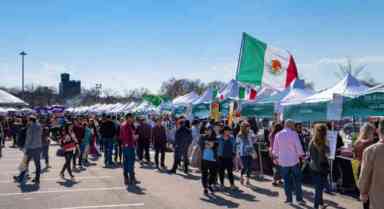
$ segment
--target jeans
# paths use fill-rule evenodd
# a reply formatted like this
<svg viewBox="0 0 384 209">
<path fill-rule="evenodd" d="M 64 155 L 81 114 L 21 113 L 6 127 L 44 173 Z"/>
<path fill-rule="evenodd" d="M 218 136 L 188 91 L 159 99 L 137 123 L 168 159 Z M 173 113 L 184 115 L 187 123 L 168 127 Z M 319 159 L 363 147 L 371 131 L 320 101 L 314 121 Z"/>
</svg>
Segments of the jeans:
<svg viewBox="0 0 384 209">
<path fill-rule="evenodd" d="M 36 174 L 35 178 L 36 182 L 39 182 L 40 178 L 41 170 L 40 157 L 41 159 L 41 148 L 33 148 L 35 149 L 30 149 L 26 151 L 27 159 L 27 166 L 26 166 L 27 168 L 30 166 L 28 166 L 31 159 L 33 159 L 35 166 L 35 170 L 36 170 L 35 174 Z M 23 179 L 25 177 L 25 173 L 26 175 L 28 169 L 25 169 L 27 170 L 22 171 L 19 176 L 19 179 Z"/>
<path fill-rule="evenodd" d="M 65 161 L 65 162 L 60 173 L 61 174 L 63 175 L 65 171 L 66 169 L 68 173 L 72 178 L 73 176 L 71 168 L 71 162 L 73 155 L 73 151 L 67 151 L 64 153 Z"/>
<path fill-rule="evenodd" d="M 174 162 L 173 166 L 171 170 L 172 172 L 176 172 L 178 167 L 181 162 L 181 160 L 183 160 L 184 168 L 184 172 L 187 173 L 188 173 L 189 162 L 188 158 L 188 154 L 186 150 L 178 148 L 175 148 L 174 155 Z"/>
<path fill-rule="evenodd" d="M 288 202 L 292 202 L 292 196 L 293 188 L 295 189 L 296 199 L 297 201 L 301 201 L 303 200 L 302 181 L 302 176 L 299 164 L 290 167 L 286 167 L 282 166 L 280 168 L 281 174 L 284 180 L 284 188 L 287 199 Z"/>
<path fill-rule="evenodd" d="M 241 160 L 243 165 L 243 169 L 241 171 L 241 175 L 242 177 L 245 173 L 247 176 L 247 178 L 250 178 L 252 171 L 252 164 L 253 160 L 252 156 L 241 156 Z"/>
<path fill-rule="evenodd" d="M 155 147 L 155 163 L 158 168 L 159 165 L 159 154 L 160 156 L 160 165 L 164 167 L 165 165 L 165 149 L 166 145 L 165 143 L 163 144 L 155 144 L 154 149 Z"/>
<path fill-rule="evenodd" d="M 123 172 L 124 176 L 128 176 L 131 178 L 135 178 L 134 166 L 135 162 L 135 148 L 133 147 L 124 147 L 122 148 L 123 156 Z"/>
<path fill-rule="evenodd" d="M 113 143 L 113 139 L 111 138 L 103 138 L 104 146 L 104 160 L 105 166 L 111 165 L 113 163 L 112 160 Z"/>
<path fill-rule="evenodd" d="M 202 160 L 201 170 L 202 176 L 202 184 L 204 189 L 208 188 L 209 187 L 214 184 L 215 184 L 216 181 L 217 165 L 216 161 L 212 161 Z"/>
<path fill-rule="evenodd" d="M 45 161 L 45 165 L 48 166 L 49 164 L 49 145 L 44 145 L 42 149 L 42 157 Z"/>
<path fill-rule="evenodd" d="M 312 177 L 313 182 L 315 189 L 314 207 L 316 209 L 318 209 L 320 205 L 323 205 L 323 191 L 327 182 L 327 176 L 323 174 L 313 172 Z"/>
<path fill-rule="evenodd" d="M 141 162 L 143 160 L 143 156 L 149 163 L 150 159 L 150 155 L 149 151 L 150 147 L 150 143 L 145 141 L 141 141 L 141 143 L 139 140 L 138 144 L 137 155 L 138 153 L 138 158 Z"/>
<path fill-rule="evenodd" d="M 220 182 L 223 186 L 224 184 L 225 175 L 225 171 L 227 172 L 228 178 L 230 182 L 231 185 L 234 185 L 233 166 L 234 168 L 233 159 L 231 158 L 225 158 L 219 157 L 219 174 Z"/>
</svg>

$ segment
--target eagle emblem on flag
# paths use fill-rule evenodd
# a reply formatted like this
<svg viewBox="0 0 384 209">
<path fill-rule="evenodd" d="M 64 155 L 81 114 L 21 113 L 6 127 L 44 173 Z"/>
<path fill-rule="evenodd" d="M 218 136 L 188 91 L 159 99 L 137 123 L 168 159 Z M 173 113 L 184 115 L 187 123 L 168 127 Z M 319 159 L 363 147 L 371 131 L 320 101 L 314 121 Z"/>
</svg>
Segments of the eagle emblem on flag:
<svg viewBox="0 0 384 209">
<path fill-rule="evenodd" d="M 272 74 L 273 74 L 277 75 L 281 73 L 282 66 L 281 62 L 277 59 L 272 59 L 271 62 L 270 70 Z"/>
</svg>

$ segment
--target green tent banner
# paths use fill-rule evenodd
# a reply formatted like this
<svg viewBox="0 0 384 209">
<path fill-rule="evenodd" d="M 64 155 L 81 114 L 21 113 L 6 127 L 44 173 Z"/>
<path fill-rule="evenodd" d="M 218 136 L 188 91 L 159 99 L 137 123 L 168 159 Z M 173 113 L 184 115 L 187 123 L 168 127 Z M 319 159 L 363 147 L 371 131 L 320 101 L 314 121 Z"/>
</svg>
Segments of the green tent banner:
<svg viewBox="0 0 384 209">
<path fill-rule="evenodd" d="M 248 104 L 243 104 L 241 108 L 241 116 L 251 117 L 254 116 L 268 118 L 272 118 L 274 114 L 274 103 L 246 103 Z"/>
<path fill-rule="evenodd" d="M 193 116 L 200 118 L 207 118 L 210 114 L 210 104 L 208 103 L 203 103 L 194 105 L 193 104 L 192 111 Z"/>
<path fill-rule="evenodd" d="M 303 103 L 301 104 L 284 106 L 284 119 L 292 119 L 298 121 L 323 121 L 327 120 L 327 113 L 328 103 L 326 102 L 321 102 L 317 103 Z"/>
<path fill-rule="evenodd" d="M 377 116 L 384 116 L 384 93 L 382 92 L 377 92 L 375 93 L 363 95 L 358 97 L 345 100 L 343 104 L 343 117 L 351 117 L 356 116 L 360 117 Z"/>
<path fill-rule="evenodd" d="M 180 116 L 187 113 L 187 109 L 189 109 L 185 106 L 178 106 L 173 109 L 173 113 L 177 116 Z"/>
</svg>

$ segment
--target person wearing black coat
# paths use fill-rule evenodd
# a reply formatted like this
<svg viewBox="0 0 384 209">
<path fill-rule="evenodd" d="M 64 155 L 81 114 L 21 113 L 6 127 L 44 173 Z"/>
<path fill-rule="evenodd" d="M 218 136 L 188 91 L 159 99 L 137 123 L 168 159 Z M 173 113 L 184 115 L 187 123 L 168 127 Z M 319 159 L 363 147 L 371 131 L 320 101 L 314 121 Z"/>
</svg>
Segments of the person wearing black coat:
<svg viewBox="0 0 384 209">
<path fill-rule="evenodd" d="M 215 193 L 212 187 L 215 183 L 217 178 L 217 160 L 218 152 L 217 154 L 218 147 L 218 143 L 216 135 L 214 129 L 211 127 L 204 129 L 204 133 L 199 140 L 199 144 L 201 152 L 201 159 L 202 185 L 204 190 L 204 194 L 208 196 L 208 189 L 211 193 Z"/>
<path fill-rule="evenodd" d="M 177 168 L 181 161 L 182 160 L 183 160 L 184 166 L 184 173 L 188 175 L 188 168 L 189 164 L 188 155 L 188 148 L 192 141 L 193 140 L 192 133 L 188 125 L 188 121 L 180 121 L 180 128 L 177 129 L 175 134 L 174 151 L 174 163 L 172 168 L 169 173 L 176 173 Z"/>
</svg>

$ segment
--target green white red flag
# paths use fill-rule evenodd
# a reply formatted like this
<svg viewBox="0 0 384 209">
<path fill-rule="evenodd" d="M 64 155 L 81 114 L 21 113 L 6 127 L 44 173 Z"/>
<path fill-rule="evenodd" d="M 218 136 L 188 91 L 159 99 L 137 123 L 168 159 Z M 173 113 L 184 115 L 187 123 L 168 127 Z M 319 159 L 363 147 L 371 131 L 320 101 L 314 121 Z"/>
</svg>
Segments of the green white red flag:
<svg viewBox="0 0 384 209">
<path fill-rule="evenodd" d="M 276 89 L 283 89 L 288 87 L 298 76 L 297 68 L 293 56 L 288 51 L 272 47 L 263 42 L 258 40 L 247 34 L 243 33 L 242 45 L 240 53 L 238 68 L 236 74 L 236 80 L 245 83 L 261 87 L 264 83 Z"/>
</svg>

